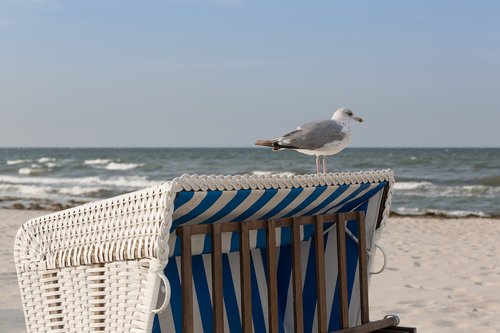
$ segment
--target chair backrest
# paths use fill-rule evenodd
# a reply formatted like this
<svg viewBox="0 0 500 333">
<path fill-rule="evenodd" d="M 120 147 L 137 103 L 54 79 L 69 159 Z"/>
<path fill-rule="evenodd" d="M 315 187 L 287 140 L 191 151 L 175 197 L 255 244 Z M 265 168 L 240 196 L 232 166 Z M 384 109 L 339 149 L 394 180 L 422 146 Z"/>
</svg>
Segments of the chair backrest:
<svg viewBox="0 0 500 333">
<path fill-rule="evenodd" d="M 212 307 L 206 311 L 212 312 L 212 322 L 213 332 L 224 332 L 224 312 L 222 242 L 222 233 L 237 232 L 239 236 L 240 296 L 242 332 L 253 332 L 252 313 L 252 279 L 250 243 L 250 231 L 266 230 L 266 266 L 262 268 L 266 272 L 267 292 L 267 300 L 259 299 L 256 303 L 267 302 L 267 332 L 277 333 L 283 330 L 283 323 L 279 321 L 278 266 L 276 228 L 290 228 L 292 236 L 291 243 L 291 265 L 293 312 L 293 332 L 304 332 L 304 311 L 311 307 L 316 307 L 317 326 L 319 332 L 328 332 L 326 292 L 325 256 L 325 231 L 333 227 L 336 231 L 335 248 L 338 271 L 339 315 L 341 328 L 349 328 L 349 314 L 346 237 L 346 221 L 356 221 L 358 235 L 357 239 L 359 267 L 359 288 L 362 324 L 369 323 L 368 294 L 368 259 L 366 245 L 365 212 L 360 211 L 348 213 L 331 214 L 234 223 L 229 222 L 199 225 L 187 225 L 178 227 L 177 232 L 181 239 L 182 332 L 187 333 L 194 332 L 193 313 L 193 304 L 194 298 L 192 284 L 193 275 L 192 246 L 192 235 L 211 235 L 211 285 Z M 301 227 L 312 227 L 313 231 L 314 253 L 306 260 L 315 260 L 305 264 L 315 272 L 314 281 L 316 290 L 304 291 L 305 296 L 309 298 L 315 292 L 316 304 L 304 304 L 301 248 Z M 260 299 L 261 293 L 253 293 Z"/>
<path fill-rule="evenodd" d="M 281 184 L 266 188 L 217 188 L 213 186 L 195 190 L 189 187 L 176 194 L 169 242 L 170 258 L 165 270 L 172 292 L 169 308 L 157 318 L 155 332 L 247 332 L 251 331 L 310 332 L 325 328 L 331 331 L 368 321 L 367 289 L 368 284 L 367 269 L 369 259 L 358 253 L 365 253 L 367 248 L 371 249 L 375 233 L 388 211 L 393 174 L 355 181 L 351 174 L 351 181 L 342 181 L 332 178 L 328 181 L 299 186 Z M 323 251 L 319 251 L 317 235 L 323 228 Z M 359 222 L 365 232 L 360 232 Z M 365 250 L 359 251 L 361 244 Z M 277 262 L 273 265 L 273 255 Z"/>
</svg>

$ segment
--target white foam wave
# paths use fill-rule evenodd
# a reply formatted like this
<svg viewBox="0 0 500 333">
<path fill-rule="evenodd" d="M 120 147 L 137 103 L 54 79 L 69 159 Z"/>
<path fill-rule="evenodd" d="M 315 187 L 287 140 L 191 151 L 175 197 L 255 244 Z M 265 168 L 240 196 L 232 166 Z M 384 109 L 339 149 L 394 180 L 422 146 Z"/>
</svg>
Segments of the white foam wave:
<svg viewBox="0 0 500 333">
<path fill-rule="evenodd" d="M 423 181 L 425 182 L 396 182 L 393 188 L 397 191 L 401 191 L 401 195 L 410 195 L 424 197 L 433 197 L 431 198 L 446 197 L 455 198 L 455 197 L 478 198 L 492 199 L 500 195 L 500 187 L 480 185 L 459 185 L 455 186 L 445 185 L 439 185 Z"/>
<path fill-rule="evenodd" d="M 30 159 L 23 159 L 19 160 L 10 160 L 6 161 L 6 164 L 9 165 L 14 165 L 19 164 L 32 162 L 32 160 Z"/>
<path fill-rule="evenodd" d="M 73 186 L 71 187 L 67 187 L 59 189 L 58 192 L 62 194 L 73 196 L 87 196 L 95 194 L 101 191 L 105 190 L 105 188 L 99 187 L 87 187 L 77 186 Z"/>
<path fill-rule="evenodd" d="M 128 189 L 136 189 L 152 186 L 158 184 L 158 181 L 152 181 L 143 176 L 128 176 L 112 177 L 105 179 L 98 177 L 61 178 L 41 177 L 20 177 L 8 175 L 0 175 L 0 183 L 17 184 L 45 185 L 58 186 L 101 186 L 114 188 L 121 187 Z"/>
<path fill-rule="evenodd" d="M 95 159 L 91 160 L 86 160 L 85 159 L 84 164 L 91 165 L 100 165 L 107 164 L 111 162 L 111 160 L 107 159 Z"/>
<path fill-rule="evenodd" d="M 283 172 L 265 171 L 256 170 L 252 172 L 252 175 L 261 176 L 277 175 L 280 176 L 292 176 L 296 174 L 292 172 Z"/>
<path fill-rule="evenodd" d="M 20 185 L 4 184 L 0 184 L 0 193 L 9 196 L 16 195 L 21 196 L 27 198 L 47 198 L 47 196 L 54 198 L 53 191 L 55 190 L 49 186 L 42 186 Z"/>
<path fill-rule="evenodd" d="M 435 216 L 439 216 L 456 218 L 471 217 L 489 217 L 490 215 L 480 211 L 451 210 L 428 209 L 412 208 L 401 207 L 394 210 L 395 214 L 406 216 L 426 216 L 430 215 Z"/>
<path fill-rule="evenodd" d="M 56 158 L 48 157 L 43 157 L 39 159 L 38 162 L 41 163 L 55 162 L 56 160 Z"/>
<path fill-rule="evenodd" d="M 48 171 L 41 166 L 36 164 L 32 164 L 31 167 L 20 168 L 18 171 L 19 174 L 23 175 L 27 175 L 40 174 L 45 172 Z"/>
<path fill-rule="evenodd" d="M 127 170 L 134 169 L 138 167 L 142 166 L 145 164 L 128 163 L 124 163 L 112 162 L 107 165 L 106 165 L 105 169 L 110 170 Z"/>
<path fill-rule="evenodd" d="M 425 182 L 396 182 L 394 185 L 394 189 L 397 190 L 410 190 L 421 189 L 433 185 L 432 183 L 423 181 Z"/>
</svg>

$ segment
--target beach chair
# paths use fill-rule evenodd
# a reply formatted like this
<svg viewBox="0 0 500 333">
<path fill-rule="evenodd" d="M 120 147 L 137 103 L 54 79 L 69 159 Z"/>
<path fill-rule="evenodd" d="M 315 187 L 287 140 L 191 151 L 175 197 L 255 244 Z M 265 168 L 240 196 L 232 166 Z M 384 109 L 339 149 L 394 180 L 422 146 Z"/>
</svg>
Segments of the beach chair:
<svg viewBox="0 0 500 333">
<path fill-rule="evenodd" d="M 94 202 L 28 221 L 19 229 L 15 243 L 15 260 L 28 332 L 328 332 L 416 332 L 411 328 L 398 327 L 398 317 L 392 316 L 373 321 L 369 318 L 368 295 L 369 270 L 376 232 L 389 214 L 393 175 L 390 170 L 320 175 L 282 176 L 183 176 L 150 188 L 109 199 Z"/>
</svg>

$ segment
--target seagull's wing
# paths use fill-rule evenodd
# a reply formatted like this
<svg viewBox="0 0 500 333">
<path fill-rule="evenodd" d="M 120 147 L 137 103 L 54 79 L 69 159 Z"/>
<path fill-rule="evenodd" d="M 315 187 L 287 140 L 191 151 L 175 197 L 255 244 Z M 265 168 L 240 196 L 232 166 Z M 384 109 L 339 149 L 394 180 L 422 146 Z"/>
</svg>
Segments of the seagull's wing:
<svg viewBox="0 0 500 333">
<path fill-rule="evenodd" d="M 285 148 L 306 149 L 311 150 L 323 147 L 325 144 L 337 141 L 341 141 L 345 136 L 345 127 L 339 123 L 333 120 L 323 120 L 321 121 L 316 121 L 307 123 L 300 126 L 296 130 L 286 134 L 277 140 L 278 143 Z"/>
</svg>

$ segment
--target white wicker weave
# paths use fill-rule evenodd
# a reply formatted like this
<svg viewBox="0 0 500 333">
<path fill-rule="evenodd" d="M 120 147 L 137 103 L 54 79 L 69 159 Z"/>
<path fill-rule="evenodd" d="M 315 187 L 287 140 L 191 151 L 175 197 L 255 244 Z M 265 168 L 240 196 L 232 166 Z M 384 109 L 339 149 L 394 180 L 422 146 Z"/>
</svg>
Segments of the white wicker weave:
<svg viewBox="0 0 500 333">
<path fill-rule="evenodd" d="M 388 217 L 394 179 L 391 170 L 349 173 L 333 173 L 325 175 L 278 176 L 253 176 L 249 175 L 217 176 L 184 175 L 171 181 L 149 188 L 109 199 L 89 203 L 84 205 L 31 220 L 24 224 L 17 233 L 14 252 L 17 271 L 28 332 L 91 332 L 98 331 L 151 332 L 154 314 L 168 303 L 169 285 L 162 272 L 169 258 L 168 243 L 172 219 L 173 201 L 178 191 L 190 191 L 286 188 L 388 181 L 390 185 L 383 216 L 383 221 Z M 164 304 L 157 310 L 157 302 L 162 280 L 167 293 Z"/>
</svg>

